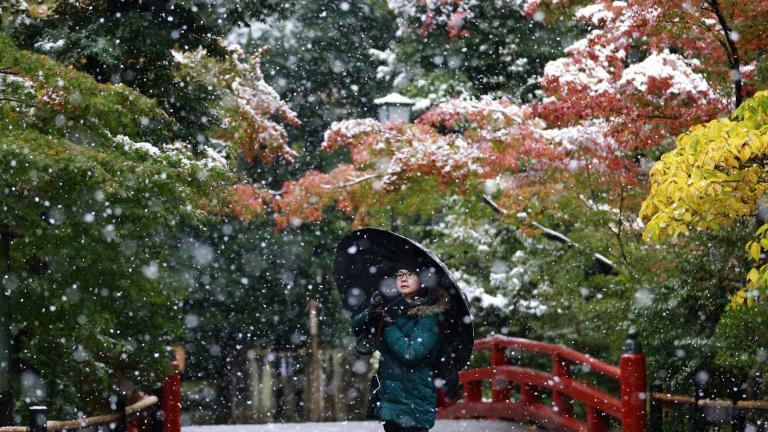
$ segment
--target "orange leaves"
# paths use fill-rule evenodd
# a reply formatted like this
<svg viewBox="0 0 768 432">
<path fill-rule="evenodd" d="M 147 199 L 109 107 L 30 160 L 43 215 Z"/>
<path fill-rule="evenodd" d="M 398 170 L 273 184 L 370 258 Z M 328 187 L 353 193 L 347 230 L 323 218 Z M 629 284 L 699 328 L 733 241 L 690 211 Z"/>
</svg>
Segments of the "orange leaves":
<svg viewBox="0 0 768 432">
<path fill-rule="evenodd" d="M 392 124 L 382 125 L 371 119 L 340 121 L 334 123 L 326 134 L 323 149 L 332 150 L 343 146 L 349 148 L 356 169 L 369 171 L 371 175 L 382 178 L 380 187 L 387 191 L 394 191 L 403 184 L 416 177 L 431 177 L 441 183 L 452 184 L 466 181 L 471 175 L 482 175 L 483 169 L 480 160 L 484 156 L 482 147 L 458 134 L 442 135 L 422 122 L 415 124 Z"/>
<path fill-rule="evenodd" d="M 499 129 L 521 123 L 533 116 L 529 106 L 515 104 L 506 99 L 494 99 L 486 96 L 478 100 L 454 99 L 443 102 L 433 107 L 418 119 L 417 123 L 427 125 L 433 128 L 445 128 L 451 130 L 461 130 L 466 128 L 479 129 Z"/>
<path fill-rule="evenodd" d="M 593 26 L 585 38 L 576 42 L 566 49 L 567 56 L 547 64 L 541 83 L 542 89 L 551 96 L 533 108 L 535 113 L 547 121 L 551 127 L 580 130 L 585 133 L 577 141 L 577 147 L 585 160 L 591 153 L 594 164 L 605 172 L 629 179 L 645 176 L 640 165 L 632 162 L 631 157 L 648 149 L 658 147 L 694 123 L 707 121 L 727 111 L 729 101 L 721 96 L 722 91 L 703 73 L 711 60 L 700 45 L 705 39 L 710 51 L 721 49 L 716 39 L 706 39 L 698 32 L 674 36 L 669 24 L 679 30 L 685 19 L 700 21 L 701 17 L 684 17 L 688 12 L 666 0 L 630 1 L 624 2 L 597 1 L 576 11 L 575 17 Z M 673 54 L 665 50 L 669 45 L 679 47 L 684 44 L 683 54 Z M 597 135 L 587 133 L 598 123 L 603 130 Z M 547 2 L 540 2 L 537 7 L 546 7 Z M 696 35 L 692 44 L 685 42 Z M 677 16 L 674 20 L 667 20 L 671 15 Z"/>
<path fill-rule="evenodd" d="M 246 222 L 250 221 L 264 213 L 266 204 L 270 198 L 270 194 L 257 186 L 249 184 L 238 184 L 230 187 L 227 196 L 228 206 L 232 214 Z"/>
<path fill-rule="evenodd" d="M 452 191 L 473 191 L 487 179 L 498 181 L 497 202 L 511 210 L 523 210 L 569 192 L 581 181 L 603 194 L 608 202 L 620 196 L 626 206 L 634 205 L 625 199 L 627 188 L 644 188 L 647 181 L 643 158 L 647 150 L 659 147 L 692 125 L 717 117 L 728 110 L 730 80 L 714 14 L 700 7 L 688 8 L 674 0 L 640 0 L 614 1 L 600 0 L 577 10 L 574 18 L 590 25 L 587 35 L 567 48 L 565 57 L 547 64 L 540 85 L 547 97 L 540 103 L 527 105 L 487 97 L 477 100 L 455 99 L 434 106 L 413 124 L 383 124 L 371 119 L 338 121 L 325 133 L 324 151 L 348 148 L 352 162 L 328 173 L 310 172 L 300 179 L 286 183 L 280 196 L 271 201 L 279 229 L 321 219 L 324 209 L 332 205 L 361 221 L 367 208 L 381 205 L 385 196 L 396 193 L 423 178 Z M 472 0 L 401 1 L 401 31 L 431 31 L 442 25 L 455 35 L 462 35 L 463 21 L 471 19 Z M 768 14 L 768 0 L 756 0 L 733 10 L 732 21 L 745 62 L 752 62 L 760 49 L 768 48 L 768 38 L 756 38 Z M 244 129 L 249 145 L 244 148 L 247 157 L 286 155 L 284 132 L 276 125 L 265 123 Z M 517 4 L 538 21 L 546 20 L 546 14 L 563 13 L 577 3 L 570 0 L 522 0 Z M 267 111 L 254 107 L 256 114 Z"/>
<path fill-rule="evenodd" d="M 281 193 L 272 200 L 276 229 L 280 230 L 291 227 L 297 227 L 306 222 L 316 222 L 322 219 L 323 210 L 335 202 L 342 212 L 351 215 L 357 206 L 350 192 L 352 187 L 358 187 L 365 181 L 366 173 L 359 171 L 349 165 L 342 165 L 326 174 L 315 170 L 309 171 L 301 178 L 295 181 L 289 181 L 284 184 Z"/>
<path fill-rule="evenodd" d="M 524 200 L 506 201 L 515 197 L 528 196 L 534 200 L 546 201 L 548 196 L 556 194 L 573 175 L 587 169 L 592 169 L 594 174 L 612 175 L 610 161 L 616 160 L 616 142 L 606 122 L 593 122 L 564 129 L 547 129 L 545 122 L 535 116 L 533 108 L 501 99 L 484 98 L 479 100 L 452 100 L 436 105 L 413 124 L 396 124 L 382 125 L 371 119 L 336 122 L 326 133 L 323 148 L 328 151 L 344 147 L 350 149 L 354 168 L 344 166 L 347 171 L 335 170 L 330 173 L 309 172 L 299 181 L 286 183 L 282 197 L 274 202 L 280 228 L 322 218 L 322 210 L 333 203 L 344 213 L 360 215 L 370 206 L 380 205 L 384 200 L 366 199 L 356 192 L 366 183 L 365 194 L 370 197 L 399 193 L 405 187 L 422 179 L 428 179 L 439 188 L 451 189 L 460 194 L 482 188 L 485 179 L 498 179 L 501 187 L 500 201 L 514 208 L 532 201 Z M 553 180 L 562 186 L 552 185 Z"/>
<path fill-rule="evenodd" d="M 369 161 L 374 150 L 387 139 L 385 129 L 378 121 L 371 119 L 358 119 L 334 122 L 324 135 L 324 141 L 321 148 L 326 151 L 332 151 L 342 147 L 349 148 L 352 160 L 357 166 L 362 165 Z"/>
<path fill-rule="evenodd" d="M 235 136 L 243 155 L 244 159 L 250 163 L 258 158 L 265 164 L 273 163 L 278 156 L 288 162 L 292 162 L 298 154 L 287 145 L 288 139 L 287 134 L 283 127 L 278 124 L 266 119 L 262 119 L 254 121 L 246 121 L 248 113 L 244 113 L 239 126 L 239 130 Z"/>
<path fill-rule="evenodd" d="M 358 171 L 349 165 L 342 165 L 327 174 L 311 170 L 298 180 L 285 182 L 282 189 L 276 192 L 271 192 L 253 184 L 240 184 L 230 187 L 227 196 L 228 208 L 231 214 L 247 222 L 271 213 L 277 230 L 281 230 L 292 227 L 297 227 L 307 222 L 316 222 L 322 219 L 324 209 L 335 203 L 342 212 L 348 215 L 354 215 L 360 204 L 351 192 L 368 180 L 366 173 Z"/>
<path fill-rule="evenodd" d="M 392 157 L 390 165 L 382 182 L 382 187 L 388 191 L 395 191 L 401 186 L 416 177 L 428 177 L 436 180 L 440 183 L 452 185 L 465 183 L 473 175 L 481 175 L 484 171 L 482 164 L 482 152 L 474 143 L 468 142 L 461 136 L 425 136 L 426 139 L 414 140 L 398 149 Z"/>
</svg>

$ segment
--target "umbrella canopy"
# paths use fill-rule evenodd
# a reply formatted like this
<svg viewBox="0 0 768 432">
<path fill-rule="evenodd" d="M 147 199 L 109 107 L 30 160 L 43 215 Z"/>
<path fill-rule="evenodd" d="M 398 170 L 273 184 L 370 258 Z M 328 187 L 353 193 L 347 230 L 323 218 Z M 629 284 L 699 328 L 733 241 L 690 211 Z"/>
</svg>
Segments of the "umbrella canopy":
<svg viewBox="0 0 768 432">
<path fill-rule="evenodd" d="M 365 309 L 372 294 L 378 289 L 387 299 L 394 299 L 400 295 L 396 288 L 395 273 L 403 262 L 420 268 L 419 276 L 422 284 L 429 288 L 440 288 L 448 294 L 450 304 L 448 310 L 443 313 L 441 324 L 442 335 L 456 356 L 456 362 L 460 369 L 466 366 L 469 360 L 474 342 L 472 320 L 466 296 L 451 276 L 446 267 L 431 251 L 413 240 L 386 230 L 371 228 L 366 228 L 353 231 L 343 237 L 337 246 L 335 260 L 335 274 L 336 284 L 344 307 L 354 315 Z"/>
</svg>

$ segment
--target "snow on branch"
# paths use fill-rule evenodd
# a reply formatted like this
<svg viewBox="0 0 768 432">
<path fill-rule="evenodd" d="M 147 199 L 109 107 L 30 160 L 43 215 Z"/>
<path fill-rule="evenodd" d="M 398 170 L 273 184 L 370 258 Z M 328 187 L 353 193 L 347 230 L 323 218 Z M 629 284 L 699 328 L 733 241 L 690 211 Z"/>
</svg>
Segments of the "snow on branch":
<svg viewBox="0 0 768 432">
<path fill-rule="evenodd" d="M 260 67 L 260 60 L 264 50 L 255 52 L 249 58 L 238 45 L 229 45 L 228 50 L 229 54 L 223 64 L 210 58 L 204 48 L 184 52 L 173 50 L 172 54 L 181 78 L 210 80 L 210 88 L 219 88 L 225 92 L 223 99 L 232 103 L 222 105 L 223 121 L 224 128 L 216 138 L 225 143 L 233 142 L 239 146 L 246 161 L 251 162 L 258 159 L 265 163 L 273 163 L 277 157 L 292 163 L 297 155 L 295 151 L 289 147 L 287 133 L 283 125 L 274 120 L 277 119 L 294 126 L 301 124 L 296 114 L 264 80 Z"/>
</svg>

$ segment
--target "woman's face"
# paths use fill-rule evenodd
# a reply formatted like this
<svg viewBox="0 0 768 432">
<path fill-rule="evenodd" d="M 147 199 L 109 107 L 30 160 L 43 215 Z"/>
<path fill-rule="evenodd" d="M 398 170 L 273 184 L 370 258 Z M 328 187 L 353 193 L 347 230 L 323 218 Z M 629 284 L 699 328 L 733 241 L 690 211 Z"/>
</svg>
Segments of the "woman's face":
<svg viewBox="0 0 768 432">
<path fill-rule="evenodd" d="M 418 274 L 417 274 L 405 269 L 400 269 L 396 274 L 396 282 L 398 291 L 405 297 L 409 297 L 416 293 L 419 289 L 420 285 L 420 280 Z"/>
</svg>

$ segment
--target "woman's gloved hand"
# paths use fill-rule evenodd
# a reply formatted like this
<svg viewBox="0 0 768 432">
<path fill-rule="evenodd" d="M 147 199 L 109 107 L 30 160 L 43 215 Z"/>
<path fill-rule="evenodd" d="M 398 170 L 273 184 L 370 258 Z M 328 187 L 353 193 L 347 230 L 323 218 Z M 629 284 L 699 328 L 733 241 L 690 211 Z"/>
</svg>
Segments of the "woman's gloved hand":
<svg viewBox="0 0 768 432">
<path fill-rule="evenodd" d="M 384 309 L 384 297 L 379 291 L 375 291 L 372 295 L 369 301 L 368 314 L 369 320 L 374 321 L 378 321 L 382 316 Z"/>
</svg>

